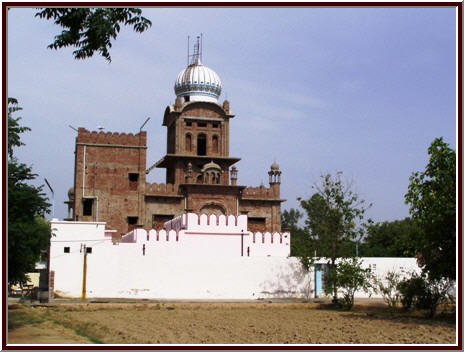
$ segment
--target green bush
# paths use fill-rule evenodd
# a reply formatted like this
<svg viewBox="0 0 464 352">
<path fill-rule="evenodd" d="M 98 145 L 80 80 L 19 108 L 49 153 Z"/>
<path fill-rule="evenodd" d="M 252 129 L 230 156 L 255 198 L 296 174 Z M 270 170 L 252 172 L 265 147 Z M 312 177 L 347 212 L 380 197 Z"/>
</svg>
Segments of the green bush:
<svg viewBox="0 0 464 352">
<path fill-rule="evenodd" d="M 453 282 L 447 278 L 433 279 L 424 274 L 421 276 L 414 274 L 408 279 L 406 279 L 399 283 L 399 288 L 401 295 L 401 300 L 404 308 L 409 309 L 413 306 L 418 309 L 428 310 L 429 317 L 435 316 L 438 307 L 442 304 L 447 304 L 455 300 L 454 299 L 450 292 L 453 286 Z"/>
<path fill-rule="evenodd" d="M 394 271 L 388 271 L 383 278 L 380 279 L 376 277 L 373 278 L 373 284 L 377 291 L 380 293 L 390 309 L 396 308 L 401 298 L 401 294 L 399 289 L 399 285 L 401 282 L 401 275 Z"/>
<path fill-rule="evenodd" d="M 398 289 L 400 293 L 400 298 L 402 305 L 405 310 L 409 310 L 414 304 L 415 306 L 415 301 L 420 294 L 424 291 L 424 286 L 425 284 L 423 278 L 414 273 L 413 273 L 410 278 L 404 279 L 398 284 Z"/>
<path fill-rule="evenodd" d="M 361 261 L 357 258 L 352 258 L 350 259 L 343 259 L 334 267 L 330 268 L 325 278 L 325 283 L 324 290 L 326 294 L 331 295 L 336 290 L 340 292 L 343 297 L 339 303 L 344 309 L 351 310 L 354 304 L 354 296 L 357 291 L 362 290 L 367 293 L 373 288 L 370 282 L 371 273 L 370 269 L 363 269 L 361 266 Z"/>
</svg>

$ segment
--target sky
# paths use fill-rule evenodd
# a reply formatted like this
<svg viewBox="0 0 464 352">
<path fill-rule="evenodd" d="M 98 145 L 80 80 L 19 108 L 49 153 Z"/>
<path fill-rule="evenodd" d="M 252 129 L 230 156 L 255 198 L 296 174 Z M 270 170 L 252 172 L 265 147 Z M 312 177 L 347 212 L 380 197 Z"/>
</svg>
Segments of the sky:
<svg viewBox="0 0 464 352">
<path fill-rule="evenodd" d="M 35 18 L 35 9 L 17 8 L 8 11 L 8 96 L 17 98 L 21 107 L 22 124 L 33 129 L 20 137 L 25 144 L 14 152 L 21 162 L 31 165 L 38 177 L 34 184 L 44 184 L 45 177 L 54 189 L 55 217 L 62 219 L 67 216 L 67 190 L 73 186 L 75 141 L 76 133 L 70 126 L 96 130 L 100 126 L 111 132 L 137 132 L 144 121 L 151 117 L 145 128 L 148 136 L 147 168 L 166 155 L 166 128 L 161 125 L 165 107 L 175 102 L 174 81 L 187 62 L 187 36 L 194 37 L 203 32 L 203 62 L 220 76 L 223 87 L 220 102 L 227 98 L 235 115 L 230 124 L 230 156 L 242 158 L 238 163 L 238 184 L 250 186 L 268 185 L 267 171 L 275 159 L 282 171 L 281 197 L 287 199 L 281 209 L 299 208 L 298 197 L 309 198 L 321 175 L 341 171 L 361 198 L 373 205 L 366 214 L 375 221 L 390 221 L 408 216 L 408 207 L 403 200 L 413 171 L 423 171 L 428 161 L 427 149 L 434 138 L 441 137 L 456 150 L 456 11 L 452 8 L 144 8 L 143 15 L 152 21 L 152 26 L 146 33 L 139 34 L 124 26 L 111 49 L 112 63 L 97 55 L 87 60 L 73 60 L 71 48 L 52 50 L 45 48 L 62 29 L 52 22 Z M 165 182 L 165 169 L 154 169 L 147 177 L 147 182 Z"/>
</svg>

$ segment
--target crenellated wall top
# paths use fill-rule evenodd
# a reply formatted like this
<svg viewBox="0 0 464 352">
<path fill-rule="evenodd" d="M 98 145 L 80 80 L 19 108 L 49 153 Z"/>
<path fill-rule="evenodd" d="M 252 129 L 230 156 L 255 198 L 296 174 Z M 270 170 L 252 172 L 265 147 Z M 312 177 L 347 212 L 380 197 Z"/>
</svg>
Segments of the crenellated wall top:
<svg viewBox="0 0 464 352">
<path fill-rule="evenodd" d="M 76 143 L 100 144 L 115 145 L 140 146 L 146 147 L 146 131 L 142 131 L 136 134 L 130 133 L 126 133 L 95 131 L 90 131 L 84 128 L 78 128 L 78 135 L 76 139 Z"/>
</svg>

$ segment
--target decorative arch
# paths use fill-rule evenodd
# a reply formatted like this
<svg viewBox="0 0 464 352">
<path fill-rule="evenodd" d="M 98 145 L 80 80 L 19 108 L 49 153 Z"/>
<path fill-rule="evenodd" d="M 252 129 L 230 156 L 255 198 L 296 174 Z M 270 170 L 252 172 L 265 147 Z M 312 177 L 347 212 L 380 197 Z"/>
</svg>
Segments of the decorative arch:
<svg viewBox="0 0 464 352">
<path fill-rule="evenodd" d="M 206 214 L 211 215 L 209 214 L 214 214 L 217 216 L 222 215 L 226 215 L 227 212 L 225 207 L 221 204 L 215 202 L 211 202 L 202 206 L 200 210 L 200 214 Z"/>
<path fill-rule="evenodd" d="M 218 135 L 213 135 L 212 140 L 212 152 L 214 153 L 218 153 L 219 151 L 219 139 Z"/>
<path fill-rule="evenodd" d="M 185 149 L 187 152 L 191 152 L 192 150 L 192 135 L 189 133 L 188 132 L 185 136 Z"/>
</svg>

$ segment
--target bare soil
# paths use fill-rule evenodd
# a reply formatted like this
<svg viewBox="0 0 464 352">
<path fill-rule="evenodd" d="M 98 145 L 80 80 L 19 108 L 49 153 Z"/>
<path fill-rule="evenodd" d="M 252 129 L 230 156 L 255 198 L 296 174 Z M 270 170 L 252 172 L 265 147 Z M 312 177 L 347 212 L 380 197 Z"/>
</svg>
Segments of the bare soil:
<svg viewBox="0 0 464 352">
<path fill-rule="evenodd" d="M 456 344 L 456 329 L 453 319 L 426 319 L 415 313 L 389 312 L 382 306 L 357 305 L 351 312 L 328 309 L 318 304 L 255 303 L 119 303 L 75 304 L 44 306 L 17 305 L 19 310 L 34 317 L 40 321 L 9 330 L 8 343 L 64 343 L 157 344 Z"/>
</svg>

